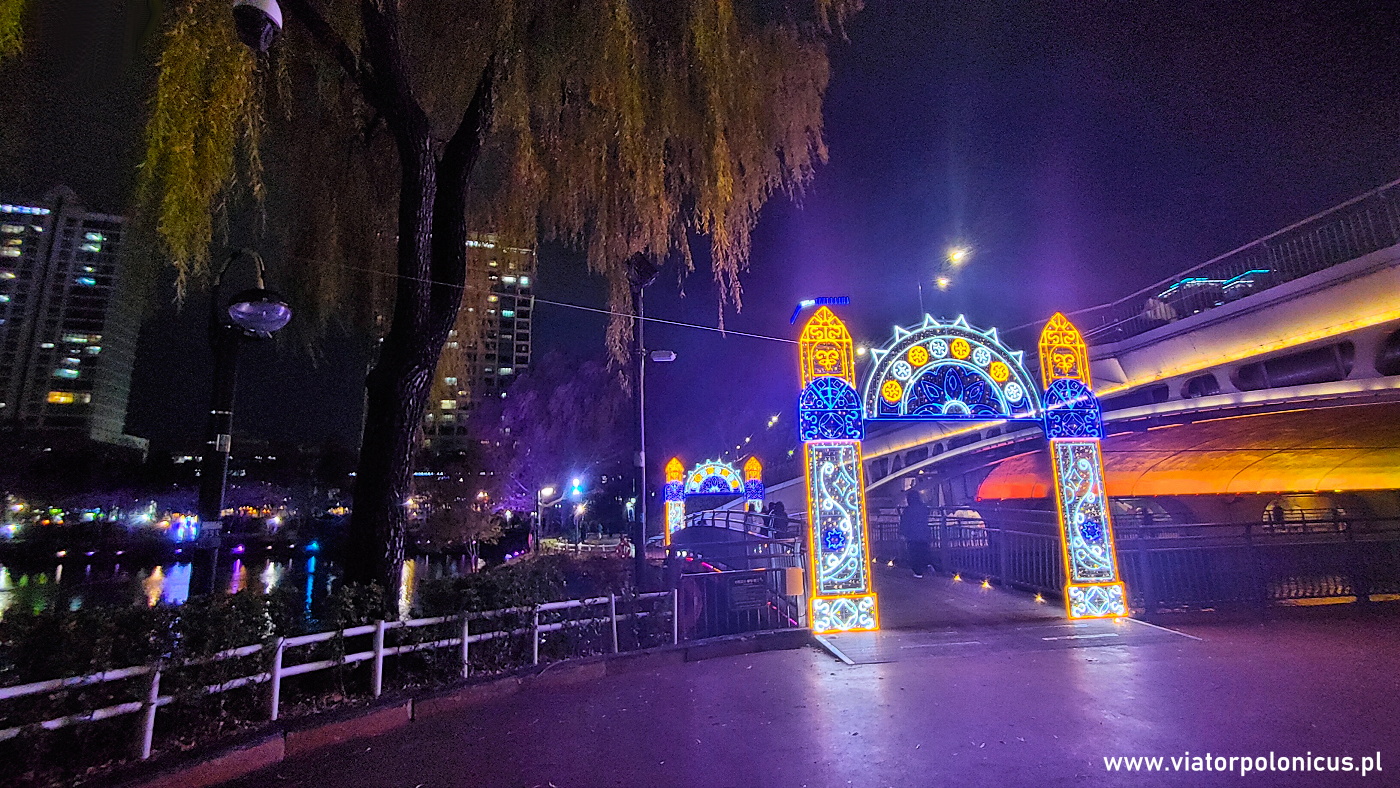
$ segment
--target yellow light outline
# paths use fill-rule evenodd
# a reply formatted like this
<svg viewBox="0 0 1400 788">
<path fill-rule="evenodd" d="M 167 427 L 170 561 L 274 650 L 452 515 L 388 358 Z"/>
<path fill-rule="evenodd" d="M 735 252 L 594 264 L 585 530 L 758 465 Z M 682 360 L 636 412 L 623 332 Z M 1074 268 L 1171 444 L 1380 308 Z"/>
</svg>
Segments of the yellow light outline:
<svg viewBox="0 0 1400 788">
<path fill-rule="evenodd" d="M 879 629 L 879 607 L 870 560 L 869 528 L 861 440 L 848 441 L 804 441 L 804 473 L 808 518 L 808 549 L 811 592 L 808 596 L 808 623 L 815 635 L 839 632 L 874 631 Z M 860 556 L 867 579 L 867 592 L 858 594 L 818 595 L 818 564 L 815 538 L 819 510 L 814 506 L 811 470 L 811 445 L 815 442 L 831 444 L 850 443 L 855 448 L 855 466 L 860 524 Z M 823 306 L 805 324 L 799 339 L 799 363 L 803 389 L 817 377 L 838 377 L 855 387 L 853 341 L 844 323 L 827 307 Z M 815 607 L 818 600 L 859 599 L 868 597 L 872 600 L 873 627 L 847 630 L 817 630 L 815 626 Z M 835 344 L 842 359 L 840 375 L 816 375 L 811 353 L 817 344 Z M 817 336 L 818 330 L 828 329 L 834 336 Z"/>
</svg>

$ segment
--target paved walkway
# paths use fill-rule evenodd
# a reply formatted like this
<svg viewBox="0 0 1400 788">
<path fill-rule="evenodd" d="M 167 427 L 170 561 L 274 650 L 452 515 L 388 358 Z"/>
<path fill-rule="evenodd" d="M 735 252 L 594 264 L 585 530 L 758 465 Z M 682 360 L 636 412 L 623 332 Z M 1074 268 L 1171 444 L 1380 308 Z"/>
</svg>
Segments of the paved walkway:
<svg viewBox="0 0 1400 788">
<path fill-rule="evenodd" d="M 860 657 L 850 666 L 817 649 L 759 653 L 611 676 L 590 684 L 534 690 L 368 740 L 349 743 L 274 767 L 232 785 L 249 788 L 276 786 L 558 786 L 697 786 L 1088 786 L 1111 785 L 1221 786 L 1400 785 L 1400 670 L 1400 615 L 1390 610 L 1366 617 L 1350 609 L 1305 610 L 1267 624 L 1211 619 L 1165 631 L 1140 622 L 1068 625 L 1055 605 L 1037 605 L 1029 596 L 881 568 L 878 577 L 887 631 L 878 636 L 837 638 L 837 645 Z M 1357 774 L 1107 773 L 1104 756 L 1291 755 L 1373 756 L 1379 749 L 1383 772 L 1361 779 Z"/>
</svg>

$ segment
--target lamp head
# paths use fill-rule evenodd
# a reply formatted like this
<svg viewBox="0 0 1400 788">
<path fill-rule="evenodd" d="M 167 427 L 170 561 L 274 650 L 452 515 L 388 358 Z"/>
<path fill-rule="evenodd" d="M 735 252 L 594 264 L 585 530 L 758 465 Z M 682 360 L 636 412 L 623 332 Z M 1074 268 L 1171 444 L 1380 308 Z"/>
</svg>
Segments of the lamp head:
<svg viewBox="0 0 1400 788">
<path fill-rule="evenodd" d="M 292 318 L 292 309 L 277 292 L 261 288 L 253 288 L 242 292 L 233 298 L 227 310 L 228 317 L 235 326 L 252 336 L 267 337 L 286 326 Z"/>
</svg>

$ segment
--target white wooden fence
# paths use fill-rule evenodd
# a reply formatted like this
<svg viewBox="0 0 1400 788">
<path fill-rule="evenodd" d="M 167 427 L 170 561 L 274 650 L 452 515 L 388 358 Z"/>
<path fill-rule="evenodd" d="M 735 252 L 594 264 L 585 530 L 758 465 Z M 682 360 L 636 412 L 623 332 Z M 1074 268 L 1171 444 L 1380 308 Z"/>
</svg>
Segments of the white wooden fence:
<svg viewBox="0 0 1400 788">
<path fill-rule="evenodd" d="M 385 657 L 418 651 L 460 647 L 461 677 L 469 677 L 471 644 L 523 635 L 531 635 L 531 664 L 538 664 L 541 634 L 595 624 L 610 624 L 611 652 L 619 651 L 618 622 L 630 618 L 639 619 L 665 613 L 664 609 L 618 614 L 616 594 L 605 597 L 545 603 L 539 605 L 431 618 L 385 621 L 342 629 L 277 639 L 272 645 L 256 644 L 226 650 L 208 656 L 171 663 L 129 667 L 92 674 L 0 688 L 0 702 L 145 676 L 149 677 L 144 700 L 122 703 L 0 730 L 0 742 L 34 729 L 49 730 L 131 714 L 141 713 L 137 747 L 141 759 L 150 758 L 157 710 L 175 700 L 175 696 L 161 694 L 161 672 L 251 656 L 270 649 L 270 669 L 196 689 L 197 693 L 211 695 L 261 683 L 269 683 L 268 718 L 278 720 L 282 682 L 284 678 L 366 661 L 371 661 L 371 693 L 375 698 L 382 694 Z M 338 638 L 349 638 L 373 634 L 372 648 L 332 659 L 286 664 L 287 650 Z M 460 623 L 460 635 L 436 640 L 385 647 L 387 631 L 448 624 Z M 670 601 L 671 643 L 678 641 L 677 594 L 674 590 L 628 597 L 639 602 Z M 531 626 L 470 632 L 471 621 L 493 621 L 512 615 L 531 615 Z M 579 608 L 605 607 L 607 612 L 587 618 L 541 624 L 541 613 Z"/>
</svg>

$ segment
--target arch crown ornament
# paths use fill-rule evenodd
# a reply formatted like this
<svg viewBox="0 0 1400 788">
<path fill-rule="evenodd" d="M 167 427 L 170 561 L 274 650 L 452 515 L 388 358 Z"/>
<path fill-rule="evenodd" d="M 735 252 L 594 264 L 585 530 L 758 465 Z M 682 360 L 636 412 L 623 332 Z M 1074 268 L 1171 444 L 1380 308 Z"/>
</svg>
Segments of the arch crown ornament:
<svg viewBox="0 0 1400 788">
<path fill-rule="evenodd" d="M 1000 341 L 996 329 L 980 330 L 970 326 L 962 316 L 946 324 L 926 314 L 922 323 L 913 329 L 896 327 L 890 344 L 871 353 L 875 362 L 866 381 L 862 399 L 865 420 L 896 419 L 982 420 L 993 419 L 1038 419 L 1042 415 L 1038 389 L 1024 365 L 1023 352 L 1010 350 Z"/>
</svg>

